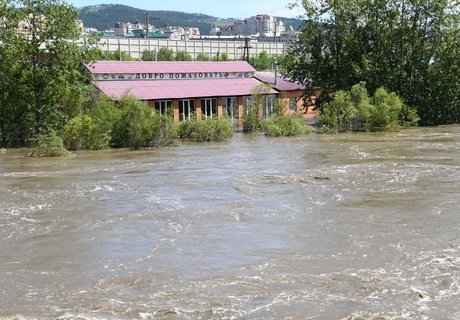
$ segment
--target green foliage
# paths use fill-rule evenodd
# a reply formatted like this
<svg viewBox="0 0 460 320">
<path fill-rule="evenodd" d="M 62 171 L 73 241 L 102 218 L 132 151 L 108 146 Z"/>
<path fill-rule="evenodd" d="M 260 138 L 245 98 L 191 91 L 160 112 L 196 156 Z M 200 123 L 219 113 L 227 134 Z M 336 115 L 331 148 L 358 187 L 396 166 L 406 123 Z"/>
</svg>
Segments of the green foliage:
<svg viewBox="0 0 460 320">
<path fill-rule="evenodd" d="M 125 96 L 119 102 L 119 107 L 121 110 L 120 118 L 115 125 L 113 131 L 112 140 L 115 145 L 121 147 L 127 147 L 135 149 L 150 147 L 171 146 L 176 143 L 177 133 L 175 129 L 172 117 L 169 115 L 162 115 L 158 114 L 146 104 L 130 96 Z"/>
<path fill-rule="evenodd" d="M 212 58 L 213 61 L 228 61 L 230 60 L 227 53 L 226 52 L 220 53 L 220 51 L 217 55 Z"/>
<path fill-rule="evenodd" d="M 264 127 L 267 135 L 272 136 L 294 136 L 306 134 L 311 132 L 310 127 L 306 126 L 302 114 L 296 115 L 277 115 L 266 120 Z"/>
<path fill-rule="evenodd" d="M 181 139 L 193 141 L 198 142 L 215 142 L 226 141 L 233 136 L 233 128 L 231 123 L 228 119 L 224 118 L 211 117 L 205 120 L 199 121 L 192 119 L 188 119 L 179 123 L 178 130 L 178 134 Z"/>
<path fill-rule="evenodd" d="M 251 101 L 248 105 L 243 120 L 243 131 L 245 132 L 252 133 L 263 130 L 263 122 L 261 117 L 259 114 L 259 104 L 255 101 Z"/>
<path fill-rule="evenodd" d="M 263 123 L 260 111 L 262 108 L 264 97 L 266 95 L 270 92 L 271 87 L 266 84 L 261 84 L 254 89 L 252 93 L 250 98 L 249 103 L 246 108 L 246 112 L 243 119 L 243 131 L 252 133 L 255 132 L 263 130 Z"/>
<path fill-rule="evenodd" d="M 32 157 L 66 157 L 71 156 L 71 153 L 67 151 L 64 147 L 62 138 L 57 135 L 55 131 L 52 131 L 46 135 L 39 136 L 37 146 L 33 148 L 29 156 Z"/>
<path fill-rule="evenodd" d="M 385 89 L 381 88 L 377 89 L 373 97 L 369 98 L 367 91 L 365 88 L 365 83 L 360 83 L 353 86 L 350 91 L 345 91 L 339 90 L 334 96 L 331 102 L 325 105 L 321 113 L 317 118 L 323 132 L 367 131 L 390 131 L 397 130 L 402 126 L 416 125 L 418 119 L 415 109 L 407 107 L 400 98 L 394 93 L 388 93 Z"/>
<path fill-rule="evenodd" d="M 157 61 L 174 61 L 174 53 L 172 50 L 165 47 L 163 47 L 159 49 L 157 56 Z"/>
<path fill-rule="evenodd" d="M 153 51 L 150 51 L 146 49 L 146 50 L 143 51 L 141 58 L 142 61 L 155 61 L 155 55 Z"/>
<path fill-rule="evenodd" d="M 81 102 L 80 93 L 84 91 L 83 84 L 88 76 L 83 72 L 82 63 L 89 62 L 90 52 L 87 47 L 80 47 L 72 41 L 80 37 L 80 31 L 75 23 L 78 13 L 75 8 L 59 0 L 29 0 L 13 1 L 7 0 L 0 3 L 0 11 L 1 22 L 0 35 L 0 103 L 1 107 L 0 116 L 0 137 L 3 145 L 14 146 L 26 145 L 27 143 L 54 130 L 59 131 L 65 122 L 68 112 L 73 112 Z M 22 32 L 16 32 L 19 24 L 23 25 Z"/>
<path fill-rule="evenodd" d="M 201 53 L 197 53 L 199 54 L 197 55 L 195 60 L 198 61 L 208 61 L 210 60 L 209 56 L 208 56 L 202 52 L 199 52 Z"/>
<path fill-rule="evenodd" d="M 266 51 L 262 51 L 259 55 L 250 58 L 250 63 L 256 70 L 260 71 L 268 69 L 271 69 L 273 64 L 274 58 L 269 55 Z"/>
<path fill-rule="evenodd" d="M 188 53 L 185 51 L 178 51 L 175 56 L 175 60 L 178 61 L 192 61 L 192 56 Z"/>
<path fill-rule="evenodd" d="M 64 127 L 62 136 L 66 147 L 71 150 L 87 149 L 96 150 L 104 149 L 108 148 L 111 140 L 111 134 L 113 126 L 120 120 L 121 113 L 106 96 L 100 95 L 96 100 L 92 102 L 91 106 L 87 109 L 85 114 L 72 118 Z"/>
<path fill-rule="evenodd" d="M 422 124 L 432 124 L 460 122 L 460 70 L 458 62 L 460 58 L 460 5 L 458 1 L 441 0 L 437 1 L 416 0 L 362 1 L 328 0 L 298 1 L 306 9 L 306 20 L 302 28 L 301 40 L 298 44 L 290 46 L 288 58 L 283 60 L 283 67 L 291 79 L 307 84 L 310 90 L 319 88 L 323 91 L 349 90 L 353 84 L 365 81 L 368 89 L 372 92 L 382 87 L 398 94 L 409 105 L 417 108 Z M 381 119 L 382 125 L 393 119 Z"/>
</svg>

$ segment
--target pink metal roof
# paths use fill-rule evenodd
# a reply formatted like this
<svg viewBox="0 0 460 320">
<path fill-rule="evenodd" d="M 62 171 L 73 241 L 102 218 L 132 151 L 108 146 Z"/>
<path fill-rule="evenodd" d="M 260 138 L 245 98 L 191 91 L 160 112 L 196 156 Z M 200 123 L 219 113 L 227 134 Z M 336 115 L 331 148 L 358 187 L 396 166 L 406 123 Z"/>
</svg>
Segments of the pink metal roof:
<svg viewBox="0 0 460 320">
<path fill-rule="evenodd" d="M 116 99 L 128 94 L 142 100 L 179 99 L 202 97 L 239 96 L 251 95 L 252 92 L 261 82 L 254 78 L 242 78 L 238 79 L 216 79 L 186 80 L 174 81 L 168 80 L 146 81 L 139 80 L 121 81 L 95 81 L 96 86 L 103 92 L 109 96 Z M 277 92 L 271 88 L 270 93 L 276 94 Z"/>
<path fill-rule="evenodd" d="M 229 61 L 225 62 L 203 61 L 99 61 L 86 65 L 92 74 L 116 74 L 139 73 L 205 73 L 226 72 L 230 73 L 243 72 L 255 72 L 255 69 L 251 65 L 244 61 Z"/>
<path fill-rule="evenodd" d="M 273 72 L 256 72 L 254 77 L 261 81 L 271 85 L 273 88 L 279 91 L 284 91 L 303 90 L 306 88 L 301 84 L 297 82 L 292 82 L 287 79 L 278 76 L 277 83 L 275 86 L 275 73 Z"/>
</svg>

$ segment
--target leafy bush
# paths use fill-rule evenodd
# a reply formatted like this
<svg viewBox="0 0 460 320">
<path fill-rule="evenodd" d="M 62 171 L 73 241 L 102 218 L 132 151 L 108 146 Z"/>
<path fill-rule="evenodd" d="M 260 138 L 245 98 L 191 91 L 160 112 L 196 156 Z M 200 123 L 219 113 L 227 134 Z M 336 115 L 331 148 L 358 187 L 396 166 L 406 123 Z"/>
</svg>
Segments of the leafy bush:
<svg viewBox="0 0 460 320">
<path fill-rule="evenodd" d="M 217 142 L 221 141 L 225 141 L 229 139 L 233 136 L 233 128 L 231 122 L 225 118 L 221 118 L 213 117 L 205 120 L 199 121 L 192 119 L 185 120 L 180 123 L 178 129 L 178 134 L 181 139 L 194 141 L 199 142 L 212 141 Z"/>
<path fill-rule="evenodd" d="M 304 122 L 303 115 L 299 114 L 300 115 L 278 115 L 273 117 L 266 120 L 265 125 L 265 130 L 267 135 L 272 136 L 294 136 L 306 134 L 311 132 L 311 130 Z"/>
<path fill-rule="evenodd" d="M 136 149 L 147 147 L 151 147 L 170 146 L 175 144 L 177 135 L 171 115 L 162 115 L 158 114 L 146 104 L 133 97 L 125 96 L 119 102 L 119 106 L 121 110 L 121 116 L 119 121 L 115 124 L 112 137 L 112 142 L 119 147 L 128 147 Z"/>
<path fill-rule="evenodd" d="M 195 60 L 198 61 L 208 61 L 210 60 L 209 56 L 203 53 L 204 52 L 199 52 L 198 55 L 197 55 Z"/>
<path fill-rule="evenodd" d="M 71 156 L 71 153 L 64 148 L 63 142 L 62 138 L 57 135 L 53 130 L 49 134 L 40 136 L 38 139 L 37 147 L 33 148 L 29 156 L 32 157 L 66 157 Z"/>
<path fill-rule="evenodd" d="M 120 119 L 120 110 L 115 107 L 112 101 L 110 101 L 108 97 L 101 95 L 95 100 L 85 114 L 72 118 L 63 129 L 63 137 L 65 146 L 69 149 L 74 150 L 85 149 L 98 150 L 108 148 L 111 140 L 111 134 L 113 126 Z"/>
<path fill-rule="evenodd" d="M 321 114 L 317 118 L 323 132 L 367 131 L 392 131 L 397 130 L 402 126 L 414 125 L 419 121 L 415 109 L 406 106 L 400 98 L 394 93 L 388 93 L 385 89 L 381 88 L 377 89 L 373 97 L 369 98 L 364 81 L 353 86 L 350 91 L 338 91 L 335 95 L 331 102 L 324 106 Z"/>
<path fill-rule="evenodd" d="M 264 123 L 261 117 L 260 110 L 263 106 L 264 96 L 268 94 L 271 90 L 271 86 L 267 84 L 261 84 L 254 88 L 252 92 L 246 112 L 243 119 L 243 131 L 253 133 L 253 132 L 262 131 Z M 278 108 L 275 108 L 277 112 L 282 109 Z"/>
<path fill-rule="evenodd" d="M 251 101 L 247 107 L 247 111 L 243 119 L 243 131 L 246 132 L 252 133 L 263 130 L 263 122 L 259 114 L 259 107 L 256 101 Z"/>
<path fill-rule="evenodd" d="M 175 60 L 178 61 L 192 61 L 192 57 L 188 52 L 184 51 L 178 51 L 175 56 Z"/>
<path fill-rule="evenodd" d="M 142 52 L 141 59 L 143 61 L 154 61 L 155 59 L 155 54 L 151 51 L 147 49 L 146 49 Z"/>
<path fill-rule="evenodd" d="M 94 126 L 91 117 L 87 115 L 83 115 L 72 118 L 66 125 L 63 130 L 63 139 L 66 147 L 71 150 L 88 149 L 90 148 L 90 137 L 93 130 L 94 132 Z"/>
<path fill-rule="evenodd" d="M 173 50 L 166 47 L 163 47 L 159 49 L 157 56 L 157 60 L 160 61 L 174 61 L 174 54 Z"/>
</svg>

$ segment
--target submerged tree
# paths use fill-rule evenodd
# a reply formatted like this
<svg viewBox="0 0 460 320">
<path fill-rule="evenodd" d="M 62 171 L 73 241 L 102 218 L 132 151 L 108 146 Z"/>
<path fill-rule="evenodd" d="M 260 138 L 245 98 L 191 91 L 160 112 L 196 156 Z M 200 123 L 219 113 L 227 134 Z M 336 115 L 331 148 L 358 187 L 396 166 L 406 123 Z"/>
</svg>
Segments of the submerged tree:
<svg viewBox="0 0 460 320">
<path fill-rule="evenodd" d="M 327 92 L 331 90 L 349 90 L 353 84 L 366 81 L 368 91 L 375 91 L 378 87 L 383 87 L 400 95 L 410 105 L 416 106 L 424 124 L 460 121 L 459 82 L 454 80 L 460 78 L 458 63 L 460 56 L 459 38 L 460 34 L 459 1 L 441 0 L 321 0 L 315 1 L 303 0 L 296 2 L 304 7 L 306 15 L 299 44 L 290 47 L 289 54 L 284 66 L 291 78 L 306 84 L 311 88 L 320 88 Z M 440 83 L 439 78 L 449 80 L 447 85 Z M 450 107 L 445 109 L 446 104 Z"/>
<path fill-rule="evenodd" d="M 21 0 L 17 1 L 5 0 L 0 6 L 3 28 L 0 28 L 0 48 L 2 55 L 2 63 L 9 64 L 1 67 L 3 79 L 1 83 L 2 95 L 2 109 L 0 123 L 8 122 L 8 126 L 0 126 L 3 145 L 21 145 L 53 130 L 59 131 L 66 119 L 66 114 L 78 106 L 84 75 L 82 63 L 88 60 L 90 56 L 85 47 L 78 46 L 74 41 L 79 38 L 81 31 L 75 21 L 78 16 L 78 11 L 73 7 L 59 0 Z"/>
</svg>

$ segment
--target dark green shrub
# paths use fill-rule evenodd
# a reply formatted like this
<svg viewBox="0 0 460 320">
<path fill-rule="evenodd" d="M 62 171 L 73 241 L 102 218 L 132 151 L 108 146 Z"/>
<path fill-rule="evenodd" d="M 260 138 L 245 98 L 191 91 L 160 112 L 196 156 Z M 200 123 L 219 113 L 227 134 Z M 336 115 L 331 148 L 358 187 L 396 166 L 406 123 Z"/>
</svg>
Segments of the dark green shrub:
<svg viewBox="0 0 460 320">
<path fill-rule="evenodd" d="M 213 141 L 214 142 L 225 141 L 229 139 L 233 136 L 233 128 L 231 122 L 225 118 L 221 118 L 213 117 L 201 121 L 197 121 L 193 119 L 189 119 L 181 122 L 178 127 L 178 134 L 181 139 L 199 142 L 209 142 Z"/>
<path fill-rule="evenodd" d="M 201 53 L 197 53 L 199 54 L 197 55 L 195 60 L 198 61 L 208 61 L 210 60 L 209 56 L 203 53 L 204 52 L 199 52 Z"/>
<path fill-rule="evenodd" d="M 247 107 L 247 110 L 245 116 L 244 114 L 243 123 L 243 131 L 246 132 L 252 133 L 263 130 L 263 122 L 259 114 L 259 104 L 255 101 L 251 101 Z"/>
<path fill-rule="evenodd" d="M 53 130 L 49 134 L 40 136 L 37 142 L 37 147 L 33 148 L 29 156 L 32 157 L 66 157 L 71 156 L 71 153 L 64 148 L 63 142 L 62 138 L 57 135 Z"/>
<path fill-rule="evenodd" d="M 94 131 L 92 119 L 89 115 L 81 115 L 73 118 L 67 123 L 63 129 L 63 140 L 66 147 L 71 150 L 89 149 L 90 140 L 91 132 Z"/>
<path fill-rule="evenodd" d="M 160 61 L 174 61 L 174 54 L 173 50 L 166 47 L 163 47 L 159 49 L 157 56 L 157 60 Z"/>
<path fill-rule="evenodd" d="M 351 101 L 350 93 L 343 91 L 339 90 L 336 94 L 334 98 L 331 102 L 324 106 L 321 114 L 316 117 L 322 130 L 332 130 L 336 132 L 342 132 L 351 130 L 352 119 L 354 118 L 356 110 L 355 110 Z"/>
<path fill-rule="evenodd" d="M 173 121 L 172 116 L 168 115 L 162 115 L 158 114 L 146 104 L 133 97 L 125 96 L 119 102 L 119 106 L 121 110 L 120 120 L 115 124 L 112 136 L 112 141 L 116 146 L 123 147 L 127 147 L 137 149 L 145 147 L 151 147 L 170 146 L 175 144 L 177 135 Z"/>
<path fill-rule="evenodd" d="M 306 126 L 304 122 L 303 115 L 299 114 L 300 115 L 278 115 L 271 118 L 267 119 L 264 127 L 267 135 L 272 136 L 294 136 L 306 134 L 311 132 L 310 127 Z"/>
<path fill-rule="evenodd" d="M 188 52 L 184 51 L 178 51 L 175 56 L 175 60 L 178 61 L 192 61 L 192 57 Z"/>
<path fill-rule="evenodd" d="M 365 88 L 365 83 L 363 82 L 353 86 L 349 92 L 345 91 L 338 91 L 335 95 L 331 102 L 324 106 L 321 114 L 317 118 L 323 132 L 365 131 L 393 131 L 398 130 L 403 126 L 415 125 L 419 119 L 415 110 L 405 105 L 401 99 L 394 93 L 388 93 L 385 89 L 381 88 L 377 89 L 373 97 L 370 99 Z"/>
<path fill-rule="evenodd" d="M 100 95 L 93 101 L 84 114 L 73 118 L 63 127 L 63 138 L 66 148 L 73 150 L 85 149 L 98 150 L 108 148 L 111 140 L 111 135 L 114 124 L 118 122 L 120 118 L 120 110 L 115 107 L 113 102 L 107 97 L 103 95 Z"/>
</svg>

